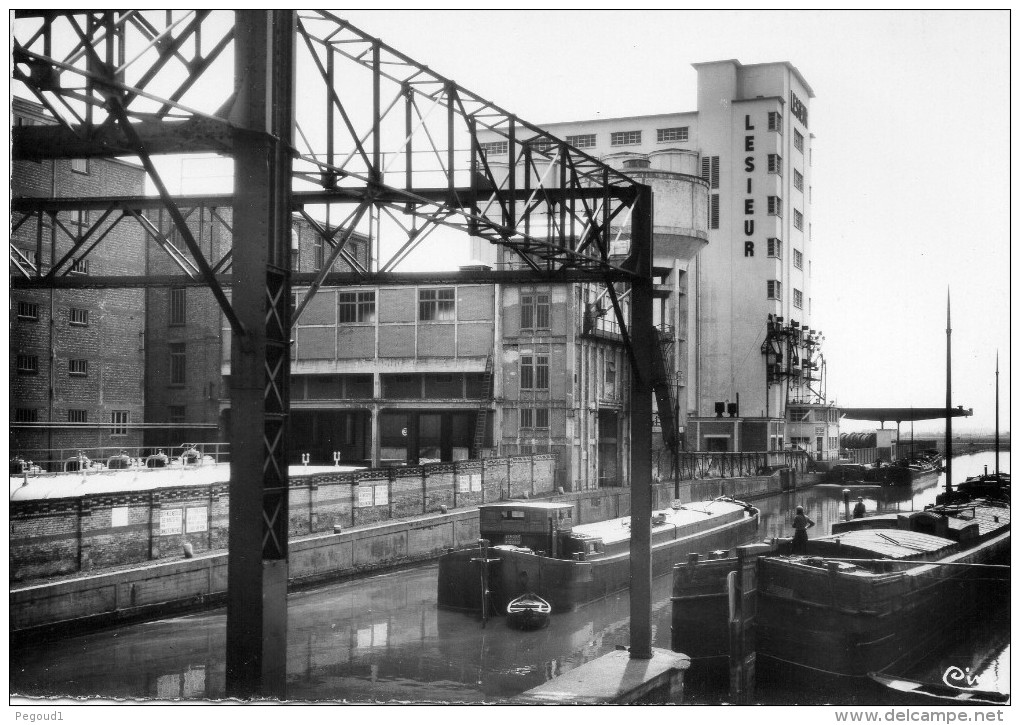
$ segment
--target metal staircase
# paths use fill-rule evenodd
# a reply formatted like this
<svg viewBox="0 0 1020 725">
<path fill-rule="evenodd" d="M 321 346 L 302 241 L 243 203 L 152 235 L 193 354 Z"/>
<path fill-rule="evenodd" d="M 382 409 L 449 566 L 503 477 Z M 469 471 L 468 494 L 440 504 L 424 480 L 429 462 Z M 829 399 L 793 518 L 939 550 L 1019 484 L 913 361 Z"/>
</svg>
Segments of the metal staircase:
<svg viewBox="0 0 1020 725">
<path fill-rule="evenodd" d="M 487 426 L 488 412 L 492 398 L 492 381 L 494 365 L 494 358 L 491 352 L 486 361 L 482 385 L 482 399 L 477 412 L 473 444 L 474 456 L 479 457 L 480 451 L 484 444 Z"/>
<path fill-rule="evenodd" d="M 664 441 L 670 450 L 675 450 L 677 442 L 678 430 L 676 416 L 676 401 L 673 380 L 674 376 L 670 362 L 675 341 L 667 329 L 653 328 L 657 352 L 653 357 L 653 377 L 652 384 L 657 404 L 659 421 Z"/>
</svg>

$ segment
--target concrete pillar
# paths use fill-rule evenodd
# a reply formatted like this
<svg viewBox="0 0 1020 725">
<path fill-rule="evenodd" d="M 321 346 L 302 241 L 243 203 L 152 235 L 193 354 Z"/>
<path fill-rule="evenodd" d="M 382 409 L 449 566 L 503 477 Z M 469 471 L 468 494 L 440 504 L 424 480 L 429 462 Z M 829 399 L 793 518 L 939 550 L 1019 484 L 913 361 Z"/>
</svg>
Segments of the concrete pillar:
<svg viewBox="0 0 1020 725">
<path fill-rule="evenodd" d="M 232 305 L 245 334 L 233 334 L 230 393 L 232 414 L 225 691 L 228 697 L 286 697 L 286 605 L 288 525 L 287 416 L 289 412 L 289 303 L 291 150 L 293 138 L 293 108 L 295 15 L 294 11 L 240 11 L 235 13 L 235 101 L 229 117 L 234 124 L 234 204 Z"/>
<path fill-rule="evenodd" d="M 370 468 L 378 468 L 380 465 L 379 419 L 380 411 L 378 404 L 373 404 L 371 411 L 371 457 Z M 378 388 L 378 373 L 374 377 Z"/>
</svg>

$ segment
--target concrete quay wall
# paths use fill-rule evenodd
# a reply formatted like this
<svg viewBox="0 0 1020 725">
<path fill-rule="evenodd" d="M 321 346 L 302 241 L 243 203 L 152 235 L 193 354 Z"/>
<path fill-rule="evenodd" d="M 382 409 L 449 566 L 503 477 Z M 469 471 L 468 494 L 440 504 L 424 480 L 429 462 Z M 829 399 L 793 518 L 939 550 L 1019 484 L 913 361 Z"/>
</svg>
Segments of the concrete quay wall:
<svg viewBox="0 0 1020 725">
<path fill-rule="evenodd" d="M 133 567 L 89 574 L 57 582 L 14 587 L 10 590 L 9 611 L 11 634 L 18 636 L 75 631 L 224 603 L 227 580 L 227 552 L 219 551 L 171 561 L 163 560 Z M 305 586 L 437 558 L 448 549 L 473 546 L 479 537 L 477 508 L 473 507 L 403 520 L 364 525 L 336 533 L 308 535 L 290 540 L 289 577 L 291 587 Z M 573 502 L 577 524 L 630 515 L 630 489 L 608 488 L 554 496 L 556 501 Z M 682 502 L 724 495 L 749 498 L 782 492 L 780 476 L 681 482 Z M 673 484 L 655 484 L 653 501 L 656 508 L 667 507 L 674 498 Z"/>
</svg>

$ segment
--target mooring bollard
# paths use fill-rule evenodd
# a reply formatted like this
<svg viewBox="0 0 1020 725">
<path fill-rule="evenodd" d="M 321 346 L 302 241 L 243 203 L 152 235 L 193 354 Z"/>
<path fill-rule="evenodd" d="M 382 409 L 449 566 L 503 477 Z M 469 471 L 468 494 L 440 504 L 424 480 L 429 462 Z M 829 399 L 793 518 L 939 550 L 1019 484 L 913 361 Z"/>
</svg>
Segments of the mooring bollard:
<svg viewBox="0 0 1020 725">
<path fill-rule="evenodd" d="M 850 511 L 849 507 L 850 495 L 850 489 L 844 488 L 842 491 L 845 513 L 845 520 L 848 521 L 850 520 Z"/>
</svg>

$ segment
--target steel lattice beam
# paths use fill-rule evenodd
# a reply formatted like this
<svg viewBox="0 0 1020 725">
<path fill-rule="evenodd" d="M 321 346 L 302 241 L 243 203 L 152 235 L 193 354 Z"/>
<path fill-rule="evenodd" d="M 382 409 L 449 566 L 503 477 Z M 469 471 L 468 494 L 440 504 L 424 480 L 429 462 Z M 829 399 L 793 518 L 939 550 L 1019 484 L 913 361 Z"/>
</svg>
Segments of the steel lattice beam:
<svg viewBox="0 0 1020 725">
<path fill-rule="evenodd" d="M 311 296 L 320 285 L 405 284 L 449 280 L 506 283 L 593 281 L 607 285 L 622 329 L 628 330 L 632 373 L 631 457 L 632 499 L 632 657 L 650 657 L 650 542 L 652 209 L 650 189 L 466 89 L 326 11 L 17 11 L 12 30 L 14 93 L 32 97 L 53 116 L 54 125 L 14 129 L 13 158 L 31 160 L 125 156 L 140 158 L 161 196 L 14 200 L 15 232 L 29 217 L 63 212 L 95 209 L 123 224 L 137 222 L 151 235 L 144 212 L 166 208 L 189 251 L 163 246 L 187 274 L 156 277 L 70 278 L 29 259 L 42 248 L 40 223 L 34 240 L 11 237 L 12 284 L 17 287 L 115 287 L 202 283 L 214 292 L 233 327 L 231 391 L 236 468 L 231 475 L 227 693 L 240 696 L 280 695 L 285 680 L 287 521 L 286 427 L 288 403 L 290 285 L 309 284 Z M 368 220 L 378 246 L 384 218 L 393 252 L 352 273 L 289 274 L 289 226 L 295 211 L 314 223 L 312 208 L 326 208 L 326 223 L 312 225 L 338 258 L 344 256 L 344 240 Z M 442 226 L 487 240 L 525 269 L 415 274 L 395 273 L 408 254 Z M 186 197 L 169 194 L 151 157 L 202 151 L 233 156 L 236 194 Z M 185 209 L 233 207 L 233 249 L 210 265 L 187 230 Z M 101 245 L 102 235 L 73 235 L 74 245 L 60 265 Z M 611 257 L 612 242 L 625 234 L 631 244 L 627 259 Z M 629 288 L 631 315 L 628 327 L 614 284 Z M 329 223 L 330 214 L 349 219 L 349 230 Z M 227 267 L 232 271 L 230 300 L 223 292 Z M 482 144 L 480 133 L 500 141 Z"/>
</svg>

